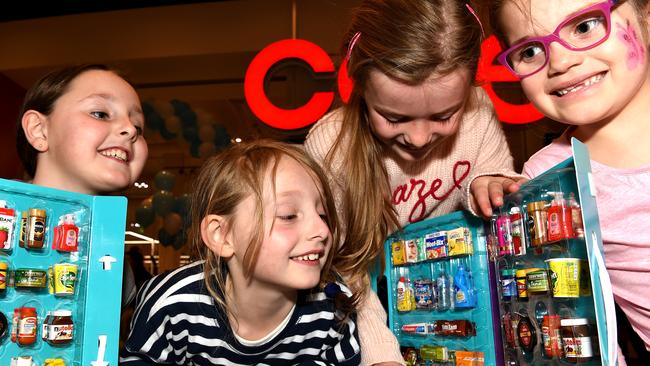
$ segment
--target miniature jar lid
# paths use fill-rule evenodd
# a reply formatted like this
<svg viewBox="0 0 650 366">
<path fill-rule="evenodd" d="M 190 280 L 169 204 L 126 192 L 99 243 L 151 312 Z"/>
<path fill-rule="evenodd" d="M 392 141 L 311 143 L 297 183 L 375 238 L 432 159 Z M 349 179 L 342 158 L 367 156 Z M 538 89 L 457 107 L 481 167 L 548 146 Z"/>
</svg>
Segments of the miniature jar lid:
<svg viewBox="0 0 650 366">
<path fill-rule="evenodd" d="M 501 275 L 504 277 L 514 277 L 516 273 L 518 271 L 514 269 L 510 269 L 506 268 L 501 270 Z"/>
<path fill-rule="evenodd" d="M 534 201 L 536 202 L 531 202 L 527 204 L 527 209 L 528 211 L 532 211 L 543 210 L 546 206 L 546 201 Z"/>
<path fill-rule="evenodd" d="M 560 322 L 561 326 L 574 326 L 587 325 L 588 323 L 588 319 L 584 318 L 571 318 L 567 319 L 560 319 L 562 320 Z"/>
<path fill-rule="evenodd" d="M 56 310 L 52 312 L 52 316 L 57 317 L 71 317 L 72 313 L 72 311 L 70 310 Z"/>
<path fill-rule="evenodd" d="M 42 217 L 46 216 L 46 211 L 42 209 L 33 208 L 29 210 L 29 215 L 32 216 L 38 216 Z"/>
</svg>

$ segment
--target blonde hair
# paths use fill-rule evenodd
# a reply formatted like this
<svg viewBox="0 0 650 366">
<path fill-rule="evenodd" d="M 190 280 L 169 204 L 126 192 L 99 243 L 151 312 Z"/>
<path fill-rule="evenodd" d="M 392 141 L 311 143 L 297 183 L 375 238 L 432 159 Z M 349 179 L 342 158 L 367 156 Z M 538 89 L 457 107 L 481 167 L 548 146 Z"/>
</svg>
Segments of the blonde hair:
<svg viewBox="0 0 650 366">
<path fill-rule="evenodd" d="M 383 244 L 388 234 L 399 227 L 399 221 L 390 199 L 390 187 L 387 173 L 381 159 L 383 155 L 382 147 L 371 131 L 367 115 L 367 109 L 363 96 L 371 70 L 378 70 L 391 78 L 410 85 L 418 85 L 434 74 L 443 76 L 464 68 L 470 72 L 470 83 L 475 79 L 479 56 L 482 31 L 477 20 L 466 7 L 467 1 L 453 0 L 367 0 L 356 8 L 342 48 L 343 54 L 349 53 L 348 74 L 355 83 L 349 100 L 343 108 L 343 120 L 342 129 L 327 157 L 326 163 L 331 167 L 337 156 L 343 156 L 342 175 L 344 180 L 343 207 L 346 223 L 345 241 L 342 245 L 340 270 L 351 278 L 350 283 L 366 288 L 369 280 L 368 271 L 378 259 L 381 268 L 384 269 Z M 360 36 L 348 53 L 350 40 L 359 32 Z M 467 98 L 472 100 L 473 92 Z"/>
<path fill-rule="evenodd" d="M 189 241 L 196 255 L 205 261 L 204 267 L 205 283 L 208 291 L 222 310 L 228 311 L 224 296 L 227 271 L 226 263 L 203 243 L 200 228 L 202 219 L 211 214 L 223 216 L 231 224 L 237 205 L 251 195 L 256 201 L 256 209 L 250 218 L 258 230 L 253 233 L 243 259 L 244 275 L 250 278 L 256 264 L 264 235 L 264 201 L 263 197 L 264 185 L 267 181 L 274 185 L 277 168 L 280 160 L 284 157 L 294 160 L 304 168 L 317 186 L 321 185 L 319 191 L 324 208 L 328 226 L 333 238 L 332 249 L 321 272 L 320 287 L 336 280 L 336 250 L 339 239 L 339 227 L 331 192 L 321 168 L 299 147 L 276 141 L 263 139 L 251 142 L 237 144 L 207 160 L 204 164 L 194 184 L 190 210 L 191 225 L 189 231 Z M 341 304 L 346 317 L 353 307 L 349 304 Z M 351 301 L 357 302 L 354 295 Z"/>
</svg>

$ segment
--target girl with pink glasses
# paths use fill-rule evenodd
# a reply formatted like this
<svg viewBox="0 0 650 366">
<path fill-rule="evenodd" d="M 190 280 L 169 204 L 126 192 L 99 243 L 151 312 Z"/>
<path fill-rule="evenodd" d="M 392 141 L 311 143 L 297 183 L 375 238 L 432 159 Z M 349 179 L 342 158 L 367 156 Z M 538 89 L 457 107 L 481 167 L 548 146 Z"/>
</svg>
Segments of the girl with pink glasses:
<svg viewBox="0 0 650 366">
<path fill-rule="evenodd" d="M 570 125 L 562 136 L 530 158 L 524 166 L 524 174 L 533 178 L 571 155 L 569 137 L 575 137 L 587 144 L 592 160 L 607 268 L 613 285 L 615 300 L 625 313 L 634 329 L 650 350 L 650 227 L 647 223 L 650 219 L 650 122 L 648 115 L 650 104 L 650 77 L 648 55 L 648 20 L 650 9 L 647 0 L 611 1 L 576 0 L 494 0 L 491 7 L 491 18 L 494 29 L 506 49 L 497 59 L 520 78 L 522 88 L 529 99 L 547 117 Z"/>
</svg>

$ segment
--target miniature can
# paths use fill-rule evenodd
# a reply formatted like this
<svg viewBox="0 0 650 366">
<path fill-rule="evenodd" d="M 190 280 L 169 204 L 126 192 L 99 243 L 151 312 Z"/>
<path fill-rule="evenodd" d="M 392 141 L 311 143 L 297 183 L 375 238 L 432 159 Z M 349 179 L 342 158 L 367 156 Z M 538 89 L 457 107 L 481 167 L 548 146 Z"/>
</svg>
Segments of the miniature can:
<svg viewBox="0 0 650 366">
<path fill-rule="evenodd" d="M 553 297 L 562 298 L 576 298 L 580 296 L 581 270 L 581 260 L 577 258 L 554 258 L 546 260 L 550 274 L 552 293 Z"/>
<path fill-rule="evenodd" d="M 528 272 L 526 276 L 527 290 L 529 294 L 549 293 L 550 287 L 547 270 L 543 269 L 537 268 L 534 271 Z"/>
<path fill-rule="evenodd" d="M 8 264 L 5 262 L 1 262 L 0 260 L 0 292 L 6 290 L 6 286 L 7 274 Z"/>
<path fill-rule="evenodd" d="M 54 294 L 58 296 L 66 296 L 73 295 L 75 291 L 75 286 L 77 278 L 77 265 L 68 263 L 58 263 L 53 266 L 54 280 L 53 278 L 54 286 Z"/>
<path fill-rule="evenodd" d="M 16 288 L 45 288 L 47 281 L 47 276 L 45 271 L 36 269 L 27 269 L 23 268 L 21 269 L 16 269 L 14 275 L 14 283 Z"/>
</svg>

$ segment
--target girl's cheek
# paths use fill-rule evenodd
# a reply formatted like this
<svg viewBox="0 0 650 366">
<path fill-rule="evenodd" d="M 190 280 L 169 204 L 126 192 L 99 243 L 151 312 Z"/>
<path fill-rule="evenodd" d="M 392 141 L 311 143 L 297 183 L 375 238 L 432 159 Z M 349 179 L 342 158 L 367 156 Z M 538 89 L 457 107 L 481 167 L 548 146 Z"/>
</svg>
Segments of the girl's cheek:
<svg viewBox="0 0 650 366">
<path fill-rule="evenodd" d="M 627 19 L 626 26 L 624 26 L 619 23 L 616 24 L 617 28 L 616 33 L 617 37 L 625 46 L 627 50 L 626 59 L 628 70 L 633 70 L 644 64 L 646 56 L 646 51 L 642 41 L 631 23 Z"/>
</svg>

